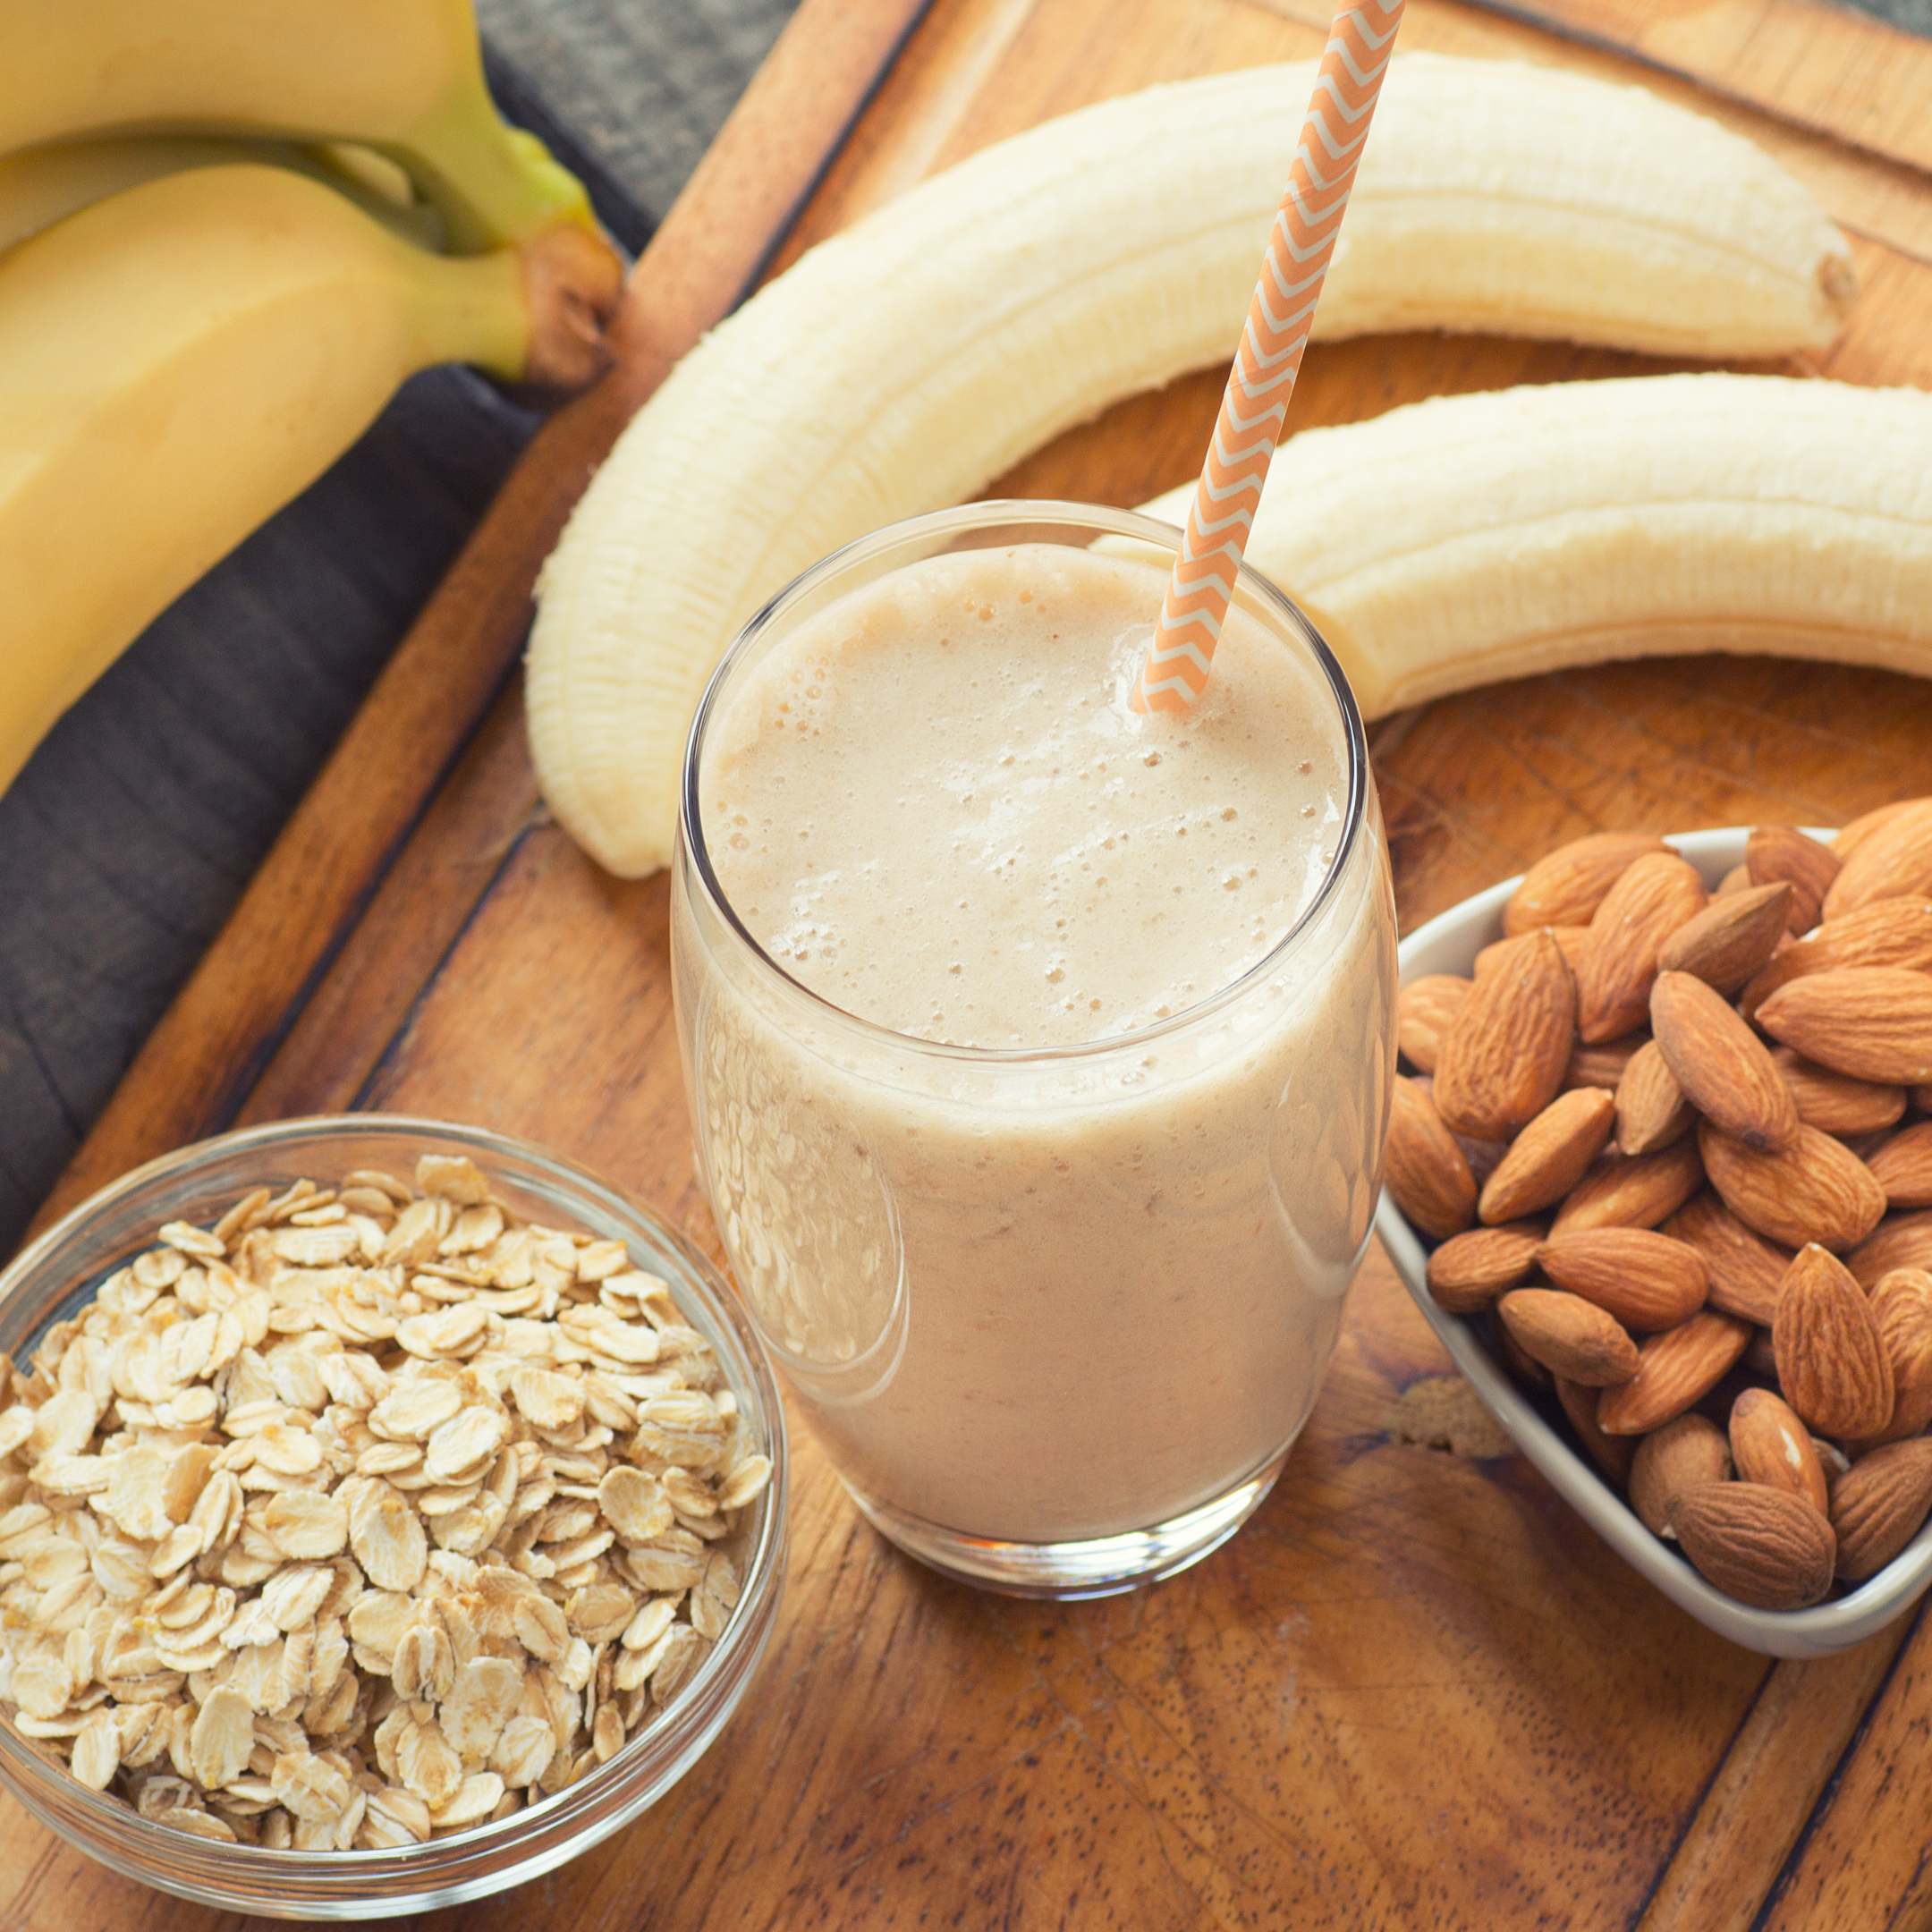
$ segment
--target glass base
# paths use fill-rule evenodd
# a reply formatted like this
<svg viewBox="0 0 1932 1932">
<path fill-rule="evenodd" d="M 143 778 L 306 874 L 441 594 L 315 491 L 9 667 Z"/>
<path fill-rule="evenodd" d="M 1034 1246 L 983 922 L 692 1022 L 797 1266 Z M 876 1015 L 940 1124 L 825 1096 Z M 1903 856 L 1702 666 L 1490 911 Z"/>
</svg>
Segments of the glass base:
<svg viewBox="0 0 1932 1932">
<path fill-rule="evenodd" d="M 996 1592 L 1030 1598 L 1072 1600 L 1123 1593 L 1176 1574 L 1201 1560 L 1233 1536 L 1267 1497 L 1284 1466 L 1290 1450 L 1285 1447 L 1258 1470 L 1211 1500 L 1148 1529 L 1099 1538 L 1048 1543 L 1028 1543 L 969 1536 L 940 1527 L 868 1497 L 847 1481 L 847 1490 L 872 1526 L 902 1551 L 947 1578 Z"/>
</svg>

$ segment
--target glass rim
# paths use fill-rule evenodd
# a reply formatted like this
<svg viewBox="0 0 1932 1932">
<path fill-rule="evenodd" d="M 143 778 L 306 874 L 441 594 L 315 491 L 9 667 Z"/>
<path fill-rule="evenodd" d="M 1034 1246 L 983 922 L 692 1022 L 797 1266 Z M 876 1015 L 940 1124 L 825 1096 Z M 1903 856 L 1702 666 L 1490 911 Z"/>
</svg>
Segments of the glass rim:
<svg viewBox="0 0 1932 1932">
<path fill-rule="evenodd" d="M 100 1217 L 150 1190 L 227 1157 L 292 1146 L 386 1135 L 434 1143 L 530 1165 L 546 1181 L 611 1217 L 638 1224 L 682 1267 L 709 1318 L 731 1339 L 747 1372 L 728 1384 L 751 1407 L 773 1467 L 759 1521 L 744 1554 L 741 1597 L 726 1628 L 686 1685 L 597 1770 L 511 1815 L 401 1847 L 303 1852 L 201 1839 L 142 1817 L 123 1800 L 84 1785 L 4 1721 L 0 1721 L 0 1766 L 26 1808 L 77 1849 L 149 1885 L 225 1910 L 266 1911 L 229 1890 L 225 1875 L 247 1869 L 254 1882 L 286 1884 L 288 1906 L 338 1918 L 333 1887 L 344 1883 L 421 1884 L 421 1894 L 370 1894 L 369 1917 L 462 1902 L 552 1868 L 605 1835 L 605 1809 L 651 1786 L 724 1704 L 727 1716 L 761 1661 L 784 1582 L 790 1461 L 784 1407 L 769 1354 L 736 1297 L 722 1285 L 716 1267 L 685 1235 L 597 1173 L 524 1138 L 434 1117 L 376 1112 L 292 1117 L 235 1129 L 185 1145 L 145 1162 L 93 1191 L 30 1241 L 0 1271 L 0 1307 L 51 1265 Z M 537 1862 L 494 1883 L 470 1867 L 479 1858 L 517 1856 L 526 1840 Z M 88 1821 L 114 1849 L 72 1835 L 59 1813 L 43 1809 L 38 1795 Z"/>
<path fill-rule="evenodd" d="M 992 498 L 897 521 L 835 549 L 774 594 L 739 630 L 706 683 L 686 738 L 679 793 L 677 860 L 695 875 L 707 904 L 732 932 L 761 976 L 840 1026 L 879 1045 L 919 1058 L 980 1065 L 1048 1065 L 1097 1061 L 1187 1032 L 1233 1005 L 1279 968 L 1315 928 L 1350 869 L 1368 818 L 1369 767 L 1364 722 L 1350 683 L 1333 650 L 1306 613 L 1271 580 L 1244 561 L 1238 566 L 1237 584 L 1283 629 L 1307 647 L 1324 676 L 1342 724 L 1347 764 L 1347 802 L 1335 854 L 1319 887 L 1279 940 L 1241 975 L 1176 1012 L 1124 1033 L 1058 1046 L 989 1047 L 930 1040 L 855 1014 L 801 981 L 775 961 L 744 924 L 717 877 L 702 825 L 699 774 L 706 733 L 724 691 L 752 648 L 798 601 L 840 574 L 929 536 L 1030 525 L 1085 530 L 1096 535 L 1140 538 L 1173 554 L 1183 534 L 1178 526 L 1117 507 L 1060 499 Z"/>
</svg>

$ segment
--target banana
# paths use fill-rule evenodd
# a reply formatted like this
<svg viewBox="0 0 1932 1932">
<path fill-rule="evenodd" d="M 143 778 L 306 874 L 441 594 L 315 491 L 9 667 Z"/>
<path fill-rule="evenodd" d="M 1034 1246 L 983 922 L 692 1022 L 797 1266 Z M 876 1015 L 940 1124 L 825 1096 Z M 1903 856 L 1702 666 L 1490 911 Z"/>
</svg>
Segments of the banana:
<svg viewBox="0 0 1932 1932">
<path fill-rule="evenodd" d="M 129 137 L 51 143 L 0 156 L 0 252 L 91 204 L 150 180 L 197 167 L 249 162 L 293 168 L 336 188 L 394 232 L 421 246 L 440 249 L 445 238 L 442 222 L 431 208 L 411 199 L 408 175 L 368 149 L 309 148 L 292 142 L 184 136 Z"/>
<path fill-rule="evenodd" d="M 1677 652 L 1750 650 L 1932 674 L 1932 393 L 1765 376 L 1701 373 L 1529 386 L 1422 401 L 1363 423 L 1301 432 L 1279 447 L 1249 542 L 1247 560 L 1300 601 L 1335 650 L 1368 717 L 1476 685 L 1592 662 Z M 1142 506 L 1163 521 L 1185 518 L 1189 486 Z"/>
<path fill-rule="evenodd" d="M 1235 342 L 1314 72 L 1313 64 L 1246 71 L 1148 90 L 1077 112 L 980 152 L 807 253 L 689 355 L 631 426 L 584 497 L 542 575 L 527 682 L 533 757 L 552 809 L 591 855 L 619 874 L 648 873 L 669 858 L 682 737 L 705 677 L 736 627 L 787 580 L 834 547 L 886 521 L 962 499 L 1041 442 L 1123 395 L 1225 358 Z M 1559 336 L 1676 354 L 1766 356 L 1824 343 L 1838 328 L 1853 281 L 1845 243 L 1801 185 L 1747 141 L 1644 92 L 1546 68 L 1414 55 L 1394 60 L 1314 329 L 1319 338 L 1421 326 Z"/>
<path fill-rule="evenodd" d="M 403 243 L 331 189 L 282 168 L 241 165 L 176 173 L 90 206 L 0 256 L 0 601 L 8 639 L 0 717 L 0 787 L 10 781 L 49 725 L 158 610 L 271 512 L 295 495 L 362 431 L 404 377 L 443 360 L 470 360 L 505 378 L 573 382 L 596 372 L 602 340 L 579 305 L 589 235 L 561 230 L 528 248 L 453 261 Z M 604 298 L 615 299 L 614 266 Z"/>
<path fill-rule="evenodd" d="M 470 0 L 7 0 L 0 11 L 0 151 L 101 133 L 222 133 L 363 142 L 406 165 L 445 219 L 453 248 L 466 254 L 529 239 L 561 224 L 596 232 L 585 190 L 531 135 L 504 124 L 488 97 Z"/>
</svg>

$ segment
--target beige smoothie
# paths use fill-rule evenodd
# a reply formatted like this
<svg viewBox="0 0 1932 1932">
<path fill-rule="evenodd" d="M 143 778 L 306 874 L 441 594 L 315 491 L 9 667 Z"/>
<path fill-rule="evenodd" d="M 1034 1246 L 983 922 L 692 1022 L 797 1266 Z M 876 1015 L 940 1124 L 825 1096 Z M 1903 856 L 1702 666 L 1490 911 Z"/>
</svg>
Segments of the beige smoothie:
<svg viewBox="0 0 1932 1932">
<path fill-rule="evenodd" d="M 848 1480 L 884 1510 L 980 1537 L 1038 1544 L 1153 1526 L 1224 1493 L 1278 1460 L 1308 1416 L 1369 1224 L 1390 1079 L 1394 931 L 1372 800 L 1348 840 L 1349 750 L 1337 703 L 1315 658 L 1256 615 L 1231 610 L 1206 699 L 1185 717 L 1134 716 L 1123 696 L 1165 574 L 1135 558 L 1045 543 L 931 555 L 845 594 L 783 631 L 722 690 L 699 768 L 699 827 L 723 900 L 777 973 L 714 920 L 680 915 L 675 969 L 701 1166 L 741 1285 Z"/>
</svg>

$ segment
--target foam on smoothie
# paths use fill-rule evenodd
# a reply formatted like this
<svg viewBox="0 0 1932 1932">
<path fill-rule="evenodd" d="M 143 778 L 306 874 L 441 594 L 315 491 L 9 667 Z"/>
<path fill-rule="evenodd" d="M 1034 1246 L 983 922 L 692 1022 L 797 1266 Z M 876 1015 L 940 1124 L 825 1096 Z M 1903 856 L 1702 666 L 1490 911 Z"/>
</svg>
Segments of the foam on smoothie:
<svg viewBox="0 0 1932 1932">
<path fill-rule="evenodd" d="M 1056 1046 L 1119 1035 L 1178 1012 L 1237 979 L 1277 944 L 1309 903 L 1332 862 L 1347 800 L 1343 752 L 1318 670 L 1237 610 L 1230 612 L 1207 698 L 1184 717 L 1134 716 L 1122 692 L 1161 597 L 1163 572 L 1133 560 L 1045 545 L 936 555 L 833 604 L 786 637 L 742 682 L 713 733 L 703 775 L 703 818 L 722 887 L 749 929 L 787 972 L 841 1008 L 907 1034 L 976 1046 Z"/>
</svg>

